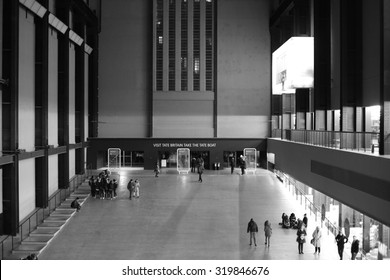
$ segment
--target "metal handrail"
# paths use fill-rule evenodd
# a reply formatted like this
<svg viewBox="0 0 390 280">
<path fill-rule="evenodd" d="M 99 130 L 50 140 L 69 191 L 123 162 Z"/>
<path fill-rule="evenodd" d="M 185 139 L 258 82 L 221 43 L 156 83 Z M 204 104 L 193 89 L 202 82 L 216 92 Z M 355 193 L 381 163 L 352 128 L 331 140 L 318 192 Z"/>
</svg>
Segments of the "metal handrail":
<svg viewBox="0 0 390 280">
<path fill-rule="evenodd" d="M 379 133 L 373 132 L 362 132 L 340 131 L 309 130 L 295 129 L 272 129 L 272 137 L 306 144 L 346 150 L 362 150 L 365 152 L 369 151 L 373 153 L 375 148 L 379 147 Z"/>
</svg>

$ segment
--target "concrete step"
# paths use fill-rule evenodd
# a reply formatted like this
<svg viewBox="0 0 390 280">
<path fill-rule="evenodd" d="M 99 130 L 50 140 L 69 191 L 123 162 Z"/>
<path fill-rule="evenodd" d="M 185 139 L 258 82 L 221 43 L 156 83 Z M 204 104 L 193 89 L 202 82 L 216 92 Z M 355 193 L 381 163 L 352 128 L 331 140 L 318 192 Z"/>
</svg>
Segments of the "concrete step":
<svg viewBox="0 0 390 280">
<path fill-rule="evenodd" d="M 52 215 L 48 217 L 44 220 L 44 223 L 59 222 L 64 222 L 64 223 L 70 218 L 67 216 L 58 216 Z"/>
<path fill-rule="evenodd" d="M 54 216 L 59 215 L 72 215 L 76 210 L 71 208 L 67 209 L 60 209 L 58 208 L 53 212 L 50 214 Z"/>
<path fill-rule="evenodd" d="M 38 243 L 42 243 L 42 242 L 46 243 L 50 241 L 53 237 L 53 235 L 48 235 L 42 236 L 43 235 L 39 236 L 30 236 L 23 240 L 23 242 L 30 243 L 34 243 L 34 242 Z"/>
<path fill-rule="evenodd" d="M 22 254 L 22 253 L 27 254 L 34 253 L 38 255 L 41 251 L 47 244 L 46 243 L 44 244 L 22 244 L 12 251 L 13 253 L 17 253 Z"/>
<path fill-rule="evenodd" d="M 29 236 L 48 235 L 52 235 L 54 236 L 59 230 L 59 228 L 38 228 L 29 234 L 31 235 Z"/>
<path fill-rule="evenodd" d="M 65 221 L 55 221 L 57 222 L 51 221 L 53 222 L 44 222 L 37 227 L 40 228 L 61 228 L 65 223 Z"/>
</svg>

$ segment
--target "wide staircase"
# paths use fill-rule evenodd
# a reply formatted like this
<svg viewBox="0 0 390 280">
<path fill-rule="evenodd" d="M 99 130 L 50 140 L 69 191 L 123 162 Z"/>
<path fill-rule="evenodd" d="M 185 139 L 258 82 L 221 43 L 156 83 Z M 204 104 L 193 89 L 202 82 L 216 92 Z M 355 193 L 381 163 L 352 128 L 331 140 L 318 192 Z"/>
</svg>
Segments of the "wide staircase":
<svg viewBox="0 0 390 280">
<path fill-rule="evenodd" d="M 76 213 L 76 209 L 70 207 L 71 202 L 77 197 L 79 197 L 79 201 L 81 205 L 87 200 L 90 194 L 90 188 L 87 180 L 85 180 L 78 188 L 49 215 L 42 223 L 38 225 L 36 229 L 30 233 L 28 237 L 23 240 L 20 245 L 15 248 L 7 259 L 18 259 L 25 258 L 27 255 L 35 253 L 38 257 L 40 253 L 60 231 L 72 217 Z"/>
</svg>

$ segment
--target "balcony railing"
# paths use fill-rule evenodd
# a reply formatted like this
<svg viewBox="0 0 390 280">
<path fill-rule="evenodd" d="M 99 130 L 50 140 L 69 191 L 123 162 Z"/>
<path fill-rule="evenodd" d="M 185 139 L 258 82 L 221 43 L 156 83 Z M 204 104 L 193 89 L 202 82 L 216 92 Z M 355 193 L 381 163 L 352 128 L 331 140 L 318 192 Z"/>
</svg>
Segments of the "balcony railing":
<svg viewBox="0 0 390 280">
<path fill-rule="evenodd" d="M 374 153 L 379 148 L 379 133 L 369 132 L 355 132 L 333 131 L 307 130 L 297 130 L 287 129 L 283 130 L 279 129 L 274 129 L 272 132 L 272 138 L 279 138 L 295 142 L 326 147 L 339 149 L 354 150 Z"/>
</svg>

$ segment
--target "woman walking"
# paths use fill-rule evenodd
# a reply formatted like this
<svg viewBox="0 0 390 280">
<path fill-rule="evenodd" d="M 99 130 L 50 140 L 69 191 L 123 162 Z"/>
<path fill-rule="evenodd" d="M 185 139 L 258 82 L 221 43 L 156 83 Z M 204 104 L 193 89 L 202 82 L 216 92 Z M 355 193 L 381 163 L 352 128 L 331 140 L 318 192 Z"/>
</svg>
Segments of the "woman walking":
<svg viewBox="0 0 390 280">
<path fill-rule="evenodd" d="M 312 235 L 313 239 L 312 238 L 312 243 L 315 248 L 315 250 L 314 254 L 318 253 L 319 254 L 320 254 L 321 240 L 322 234 L 320 229 L 319 226 L 317 226 Z"/>
</svg>

